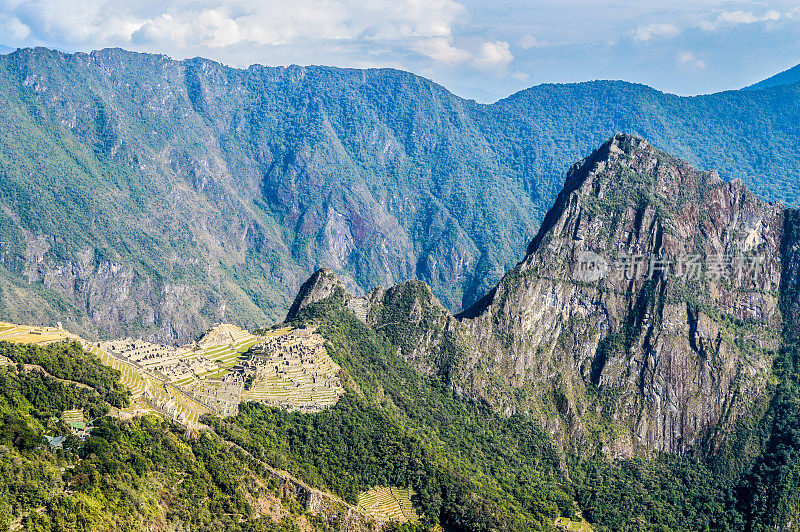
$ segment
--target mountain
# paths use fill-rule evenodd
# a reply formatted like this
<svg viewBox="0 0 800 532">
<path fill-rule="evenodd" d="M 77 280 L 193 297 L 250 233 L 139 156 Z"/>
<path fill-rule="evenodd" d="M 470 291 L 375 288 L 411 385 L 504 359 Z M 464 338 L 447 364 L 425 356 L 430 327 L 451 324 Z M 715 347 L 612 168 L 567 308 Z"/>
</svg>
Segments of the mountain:
<svg viewBox="0 0 800 532">
<path fill-rule="evenodd" d="M 756 90 L 766 88 L 795 84 L 800 82 L 800 64 L 793 67 L 752 85 L 745 87 L 744 90 Z"/>
<path fill-rule="evenodd" d="M 375 531 L 381 527 L 376 519 L 328 492 L 317 490 L 290 474 L 272 466 L 206 427 L 201 434 L 142 411 L 120 381 L 120 372 L 106 366 L 75 343 L 58 343 L 42 346 L 0 343 L 0 471 L 0 530 L 174 530 L 186 527 L 194 530 L 239 529 L 270 531 L 307 529 L 324 530 L 333 526 L 352 531 Z"/>
<path fill-rule="evenodd" d="M 800 212 L 757 198 L 739 180 L 724 182 L 716 172 L 699 171 L 639 138 L 619 134 L 574 166 L 523 260 L 474 306 L 455 316 L 446 310 L 423 282 L 409 281 L 388 289 L 378 288 L 363 297 L 351 295 L 331 271 L 321 269 L 305 284 L 289 318 L 320 318 L 319 305 L 335 304 L 388 339 L 417 371 L 446 383 L 464 397 L 503 415 L 538 420 L 563 457 L 578 505 L 590 521 L 613 528 L 638 518 L 646 521 L 645 527 L 696 531 L 704 519 L 718 520 L 713 529 L 753 530 L 789 528 L 798 517 L 796 464 L 798 459 L 798 351 Z M 703 497 L 677 480 L 707 474 L 709 496 L 718 498 L 691 524 L 674 522 L 676 507 L 695 506 Z M 682 491 L 666 504 L 676 504 L 659 517 L 626 512 L 642 506 L 642 482 L 651 496 L 658 491 L 651 481 Z M 617 490 L 631 478 L 639 479 L 630 498 Z"/>
<path fill-rule="evenodd" d="M 440 375 L 467 396 L 508 414 L 517 412 L 537 416 L 562 446 L 573 450 L 598 448 L 599 452 L 622 457 L 665 451 L 682 454 L 694 449 L 713 452 L 753 406 L 769 402 L 768 385 L 772 362 L 781 345 L 780 297 L 785 207 L 757 199 L 739 180 L 724 182 L 716 173 L 699 171 L 636 137 L 617 135 L 571 169 L 563 188 L 524 257 L 484 298 L 456 317 L 449 313 L 422 282 L 406 282 L 387 290 L 378 288 L 362 298 L 347 296 L 347 306 L 402 347 L 404 357 L 423 373 Z M 347 291 L 332 271 L 320 269 L 302 288 L 288 319 L 302 307 Z M 597 270 L 579 270 L 587 265 Z"/>
<path fill-rule="evenodd" d="M 19 343 L 0 342 L 0 527 L 39 529 L 431 530 L 464 531 L 591 530 L 715 530 L 740 531 L 792 529 L 798 518 L 800 436 L 800 211 L 757 198 L 739 180 L 723 181 L 716 172 L 699 170 L 637 137 L 618 133 L 569 170 L 563 187 L 520 261 L 476 304 L 454 316 L 423 281 L 411 280 L 359 295 L 330 268 L 319 268 L 301 285 L 284 323 L 254 332 L 263 340 L 294 328 L 323 337 L 326 354 L 336 362 L 344 393 L 333 406 L 313 412 L 291 411 L 259 401 L 242 402 L 232 415 L 207 414 L 186 428 L 164 420 L 129 374 L 111 369 L 76 343 L 42 344 L 42 329 L 5 327 Z M 68 421 L 81 417 L 92 421 L 91 434 L 71 438 Z M 269 341 L 244 356 L 248 364 L 269 351 Z M 211 334 L 233 341 L 229 325 Z M 180 400 L 181 377 L 168 397 Z M 74 337 L 59 327 L 50 333 Z"/>
<path fill-rule="evenodd" d="M 424 280 L 448 311 L 465 310 L 487 292 L 518 260 L 560 189 L 564 171 L 617 131 L 635 134 L 701 168 L 717 168 L 727 179 L 740 178 L 760 197 L 797 204 L 800 167 L 797 86 L 683 98 L 620 81 L 534 87 L 488 106 L 461 99 L 422 77 L 390 69 L 361 70 L 295 66 L 234 69 L 200 58 L 183 61 L 114 49 L 72 55 L 36 47 L 0 56 L 0 198 L 3 241 L 0 257 L 0 313 L 10 321 L 49 324 L 57 320 L 88 337 L 133 336 L 179 344 L 195 338 L 214 322 L 229 321 L 248 328 L 283 316 L 303 279 L 320 266 L 330 267 L 355 294 L 408 279 Z"/>
<path fill-rule="evenodd" d="M 759 200 L 738 181 L 724 182 L 713 172 L 698 172 L 684 162 L 662 153 L 641 139 L 618 135 L 571 170 L 565 185 L 523 261 L 503 278 L 497 288 L 461 316 L 466 336 L 475 339 L 472 359 L 467 361 L 473 381 L 467 389 L 493 403 L 504 402 L 503 395 L 492 391 L 479 367 L 507 376 L 509 385 L 527 390 L 536 410 L 556 414 L 547 416 L 551 430 L 582 446 L 604 439 L 603 451 L 619 457 L 637 454 L 636 450 L 682 452 L 704 445 L 714 451 L 721 445 L 716 436 L 727 434 L 758 404 L 768 400 L 767 388 L 771 363 L 780 345 L 779 295 L 784 207 Z M 593 387 L 600 395 L 591 398 Z"/>
</svg>

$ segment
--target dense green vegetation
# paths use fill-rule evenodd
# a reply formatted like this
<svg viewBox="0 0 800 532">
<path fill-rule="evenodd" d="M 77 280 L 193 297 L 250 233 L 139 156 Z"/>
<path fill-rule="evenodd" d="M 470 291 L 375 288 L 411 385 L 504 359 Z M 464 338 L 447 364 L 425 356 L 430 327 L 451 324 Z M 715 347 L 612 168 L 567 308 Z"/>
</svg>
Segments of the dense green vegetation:
<svg viewBox="0 0 800 532">
<path fill-rule="evenodd" d="M 479 405 L 465 401 L 434 378 L 417 375 L 397 353 L 397 344 L 390 340 L 398 331 L 370 330 L 352 315 L 335 295 L 300 311 L 297 320 L 316 323 L 329 342 L 328 350 L 353 379 L 352 390 L 333 410 L 310 416 L 286 413 L 254 404 L 246 405 L 237 417 L 212 422 L 219 430 L 265 460 L 279 460 L 283 467 L 352 501 L 356 492 L 374 484 L 409 486 L 420 494 L 418 505 L 431 523 L 436 515 L 442 524 L 479 530 L 524 530 L 548 525 L 556 515 L 574 516 L 575 507 L 600 530 L 695 530 L 742 531 L 770 529 L 797 516 L 800 454 L 800 398 L 797 394 L 797 350 L 787 344 L 776 361 L 780 380 L 765 416 L 747 421 L 743 438 L 755 441 L 754 457 L 748 455 L 739 436 L 731 435 L 716 454 L 705 456 L 699 448 L 695 456 L 658 455 L 651 459 L 611 460 L 601 455 L 559 456 L 539 427 L 524 417 L 499 418 Z M 402 307 L 406 297 L 421 295 L 411 286 L 394 302 Z M 457 491 L 450 486 L 456 480 L 464 482 Z M 452 496 L 466 489 L 466 498 Z M 482 499 L 477 507 L 465 503 Z"/>
<path fill-rule="evenodd" d="M 648 530 L 669 531 L 722 531 L 745 530 L 745 520 L 738 508 L 735 486 L 723 483 L 703 461 L 696 458 L 663 454 L 651 460 L 634 459 L 615 462 L 601 459 L 572 459 L 570 470 L 577 500 L 585 518 L 594 523 L 600 531 L 644 531 Z"/>
<path fill-rule="evenodd" d="M 23 373 L 15 366 L 0 367 L 0 531 L 8 530 L 13 520 L 32 531 L 166 529 L 267 531 L 299 531 L 295 518 L 305 512 L 297 501 L 285 497 L 281 503 L 295 514 L 287 513 L 282 522 L 259 516 L 255 509 L 254 499 L 265 496 L 281 501 L 281 490 L 262 465 L 212 433 L 186 434 L 182 427 L 171 424 L 156 416 L 145 416 L 124 422 L 106 415 L 110 406 L 97 391 L 57 380 L 35 369 Z M 49 357 L 62 362 L 49 367 L 71 381 L 88 380 L 103 391 L 119 388 L 118 375 L 72 345 L 62 344 L 37 349 L 5 344 L 2 352 L 12 358 L 45 362 Z M 60 417 L 62 411 L 80 409 L 96 426 L 84 442 L 73 435 Z M 62 448 L 52 448 L 45 443 L 44 434 L 52 436 L 67 435 Z M 65 361 L 74 355 L 81 365 L 71 365 Z"/>
<path fill-rule="evenodd" d="M 119 372 L 109 367 L 99 363 L 93 355 L 83 350 L 80 345 L 74 342 L 61 342 L 40 346 L 34 344 L 22 345 L 5 342 L 0 342 L 0 355 L 4 356 L 18 364 L 29 364 L 38 366 L 51 375 L 57 378 L 73 381 L 89 386 L 98 392 L 104 401 L 115 407 L 122 408 L 129 406 L 129 393 L 119 381 Z"/>
<path fill-rule="evenodd" d="M 565 169 L 617 131 L 633 132 L 703 168 L 719 167 L 724 178 L 742 177 L 761 196 L 800 202 L 799 85 L 682 98 L 619 81 L 535 87 L 489 106 L 464 101 L 425 79 L 393 70 L 356 71 L 317 67 L 231 69 L 199 59 L 181 62 L 118 50 L 72 55 L 40 49 L 18 51 L 0 60 L 0 232 L 0 309 L 5 317 L 27 322 L 62 319 L 79 331 L 154 334 L 166 340 L 188 339 L 223 316 L 247 326 L 282 315 L 289 294 L 307 271 L 327 260 L 365 289 L 390 279 L 421 278 L 449 308 L 464 307 L 482 295 L 519 257 L 562 184 Z M 30 348 L 0 343 L 0 352 L 16 365 L 0 368 L 0 532 L 16 519 L 31 530 L 133 529 L 294 529 L 302 510 L 294 500 L 281 501 L 292 512 L 280 526 L 258 516 L 253 498 L 280 495 L 262 463 L 279 467 L 354 504 L 358 492 L 379 484 L 414 488 L 424 528 L 439 523 L 449 530 L 546 530 L 557 516 L 581 514 L 602 530 L 771 530 L 800 517 L 800 384 L 797 294 L 788 276 L 783 287 L 784 345 L 777 357 L 771 404 L 753 414 L 718 454 L 615 461 L 601 455 L 567 456 L 557 450 L 542 427 L 525 416 L 502 417 L 447 387 L 448 361 L 463 350 L 449 335 L 423 286 L 411 283 L 381 304 L 383 328 L 368 329 L 334 297 L 301 310 L 294 320 L 315 323 L 329 342 L 328 351 L 344 369 L 347 394 L 333 409 L 317 414 L 290 413 L 249 402 L 234 418 L 206 418 L 213 430 L 193 435 L 154 416 L 121 421 L 107 414 L 129 402 L 117 375 L 72 343 Z M 415 338 L 432 331 L 443 339 L 432 356 L 440 375 L 420 375 L 402 358 L 413 351 Z M 43 437 L 69 434 L 61 412 L 78 408 L 96 427 L 86 441 L 68 436 L 62 449 L 50 448 Z M 627 331 L 605 341 L 597 359 L 628 344 Z M 417 322 L 406 319 L 420 301 L 425 311 Z M 620 208 L 606 202 L 590 209 Z"/>
<path fill-rule="evenodd" d="M 387 338 L 364 326 L 335 296 L 301 310 L 296 322 L 314 322 L 328 342 L 328 352 L 348 372 L 351 390 L 332 410 L 310 415 L 288 413 L 251 403 L 243 406 L 240 415 L 223 420 L 208 420 L 220 433 L 267 461 L 274 461 L 312 483 L 324 486 L 353 503 L 358 492 L 379 484 L 412 487 L 419 495 L 419 506 L 428 524 L 439 522 L 450 528 L 472 530 L 519 530 L 547 528 L 556 516 L 574 513 L 571 491 L 562 474 L 560 458 L 544 432 L 532 421 L 524 417 L 502 418 L 488 408 L 468 401 L 443 385 L 438 378 L 421 376 L 407 364 Z"/>
<path fill-rule="evenodd" d="M 576 517 L 578 509 L 600 531 L 659 530 L 751 531 L 772 529 L 797 515 L 800 453 L 800 372 L 796 350 L 788 342 L 775 363 L 779 380 L 770 409 L 760 423 L 764 437 L 753 463 L 741 465 L 742 474 L 730 474 L 702 455 L 682 457 L 666 454 L 652 458 L 614 461 L 600 455 L 574 456 L 560 454 L 538 424 L 525 416 L 502 417 L 452 391 L 439 376 L 422 376 L 403 359 L 390 335 L 364 326 L 335 295 L 300 310 L 292 324 L 313 323 L 326 338 L 329 354 L 343 366 L 348 392 L 334 408 L 315 414 L 292 413 L 254 403 L 243 404 L 238 416 L 205 418 L 212 430 L 187 435 L 182 428 L 149 415 L 124 422 L 108 416 L 110 391 L 119 389 L 118 375 L 70 343 L 33 348 L 1 343 L 2 353 L 18 364 L 0 369 L 0 527 L 20 518 L 28 530 L 136 530 L 145 525 L 167 528 L 180 525 L 195 529 L 294 530 L 294 521 L 304 510 L 294 501 L 283 499 L 284 507 L 291 509 L 281 525 L 256 514 L 254 497 L 281 497 L 263 464 L 287 470 L 314 487 L 329 491 L 354 504 L 358 493 L 378 484 L 413 488 L 418 495 L 413 502 L 422 515 L 421 529 L 440 523 L 447 530 L 547 530 L 558 516 Z M 59 413 L 79 408 L 97 426 L 85 442 L 70 435 L 61 449 L 51 449 L 42 438 L 70 433 Z M 39 368 L 68 381 L 89 383 L 89 389 L 44 374 Z M 321 530 L 329 525 L 312 520 Z M 23 363 L 36 365 L 22 372 Z"/>
</svg>

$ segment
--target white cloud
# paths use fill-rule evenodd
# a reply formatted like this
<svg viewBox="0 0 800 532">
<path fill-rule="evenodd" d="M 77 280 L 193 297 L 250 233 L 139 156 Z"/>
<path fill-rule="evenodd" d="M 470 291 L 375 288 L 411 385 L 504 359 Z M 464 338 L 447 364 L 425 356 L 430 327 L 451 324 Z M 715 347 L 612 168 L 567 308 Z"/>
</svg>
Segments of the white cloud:
<svg viewBox="0 0 800 532">
<path fill-rule="evenodd" d="M 237 22 L 222 12 L 213 9 L 202 12 L 197 19 L 197 28 L 203 34 L 205 44 L 212 48 L 223 47 L 240 42 L 244 36 L 240 31 Z"/>
<path fill-rule="evenodd" d="M 678 53 L 677 60 L 679 65 L 688 67 L 700 70 L 706 69 L 707 65 L 705 61 L 700 59 L 695 56 L 695 54 L 689 51 Z"/>
<path fill-rule="evenodd" d="M 770 10 L 761 16 L 756 16 L 751 12 L 747 12 L 739 10 L 741 11 L 724 12 L 719 16 L 718 20 L 722 22 L 734 25 L 741 24 L 748 24 L 756 22 L 780 20 L 781 14 L 774 10 Z"/>
<path fill-rule="evenodd" d="M 186 37 L 186 32 L 183 25 L 174 20 L 172 16 L 168 14 L 162 14 L 147 21 L 131 33 L 130 41 L 137 44 L 142 44 L 171 42 L 179 46 L 185 45 Z"/>
<path fill-rule="evenodd" d="M 456 28 L 470 22 L 466 8 L 456 0 L 290 0 L 163 0 L 158 4 L 143 0 L 0 0 L 0 36 L 9 44 L 21 46 L 44 43 L 64 49 L 84 50 L 116 46 L 142 51 L 165 53 L 179 58 L 200 55 L 215 58 L 235 58 L 230 63 L 241 67 L 258 61 L 256 49 L 265 59 L 295 48 L 316 50 L 317 57 L 350 56 L 350 64 L 398 64 L 411 57 L 447 66 L 460 66 L 505 75 L 514 57 L 506 40 L 478 41 L 477 48 L 468 47 L 456 38 Z M 526 34 L 520 44 L 528 48 L 547 44 Z"/>
<path fill-rule="evenodd" d="M 15 17 L 10 17 L 4 14 L 0 14 L 0 38 L 5 42 L 13 42 L 23 40 L 29 35 L 31 31 L 28 27 Z"/>
<path fill-rule="evenodd" d="M 416 42 L 414 46 L 414 50 L 438 62 L 448 64 L 459 64 L 469 59 L 471 55 L 468 51 L 457 48 L 451 44 L 451 39 L 443 37 L 433 37 L 435 38 L 422 39 Z"/>
<path fill-rule="evenodd" d="M 702 29 L 708 31 L 713 31 L 723 26 L 735 26 L 744 24 L 748 24 L 777 21 L 785 17 L 791 17 L 791 13 L 781 13 L 775 10 L 770 10 L 761 15 L 757 15 L 751 11 L 735 10 L 737 11 L 724 11 L 718 14 L 716 18 L 712 21 L 702 21 L 697 25 Z"/>
<path fill-rule="evenodd" d="M 166 13 L 146 20 L 137 26 L 132 24 L 135 29 L 128 35 L 123 34 L 122 38 L 137 44 L 167 44 L 178 47 L 193 46 L 207 47 L 213 49 L 237 44 L 244 39 L 244 34 L 240 29 L 237 21 L 231 18 L 224 12 L 212 9 L 196 12 L 188 16 L 182 13 L 178 18 Z"/>
<path fill-rule="evenodd" d="M 164 0 L 159 4 L 143 0 L 27 0 L 0 0 L 0 13 L 4 13 L 11 27 L 29 27 L 31 40 L 83 47 L 123 46 L 128 43 L 157 45 L 174 49 L 192 47 L 222 48 L 245 43 L 277 45 L 329 40 L 390 41 L 404 41 L 405 46 L 414 47 L 417 39 L 446 38 L 452 36 L 454 24 L 466 15 L 465 7 L 453 0 L 294 0 L 263 0 L 259 2 L 244 0 Z M 17 33 L 16 40 L 24 40 L 30 36 Z"/>
<path fill-rule="evenodd" d="M 518 44 L 520 48 L 527 50 L 532 48 L 546 46 L 550 44 L 530 34 L 524 34 L 520 39 Z"/>
<path fill-rule="evenodd" d="M 509 44 L 504 41 L 496 41 L 494 42 L 484 42 L 479 51 L 472 60 L 473 65 L 482 70 L 505 70 L 514 57 L 510 50 Z"/>
<path fill-rule="evenodd" d="M 634 40 L 642 42 L 647 41 L 655 37 L 673 37 L 679 34 L 680 32 L 679 28 L 673 24 L 663 23 L 658 24 L 651 24 L 639 27 L 635 30 L 631 32 L 631 36 Z"/>
</svg>

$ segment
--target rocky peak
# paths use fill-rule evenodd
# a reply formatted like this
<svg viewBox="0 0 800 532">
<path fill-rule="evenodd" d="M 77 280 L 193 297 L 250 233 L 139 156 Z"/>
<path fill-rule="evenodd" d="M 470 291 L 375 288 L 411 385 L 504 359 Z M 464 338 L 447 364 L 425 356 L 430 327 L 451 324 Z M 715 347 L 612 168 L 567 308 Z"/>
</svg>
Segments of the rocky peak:
<svg viewBox="0 0 800 532">
<path fill-rule="evenodd" d="M 359 298 L 348 295 L 342 283 L 329 269 L 319 270 L 303 285 L 289 317 L 307 305 L 337 293 L 360 320 L 387 335 L 416 369 L 442 377 L 456 390 L 505 414 L 520 412 L 539 417 L 548 431 L 566 448 L 579 453 L 601 452 L 618 458 L 661 451 L 714 453 L 731 441 L 734 428 L 768 400 L 772 361 L 780 345 L 781 315 L 779 305 L 782 277 L 781 247 L 795 249 L 784 239 L 785 208 L 759 200 L 738 181 L 723 182 L 715 172 L 701 171 L 635 137 L 618 134 L 570 170 L 563 189 L 524 258 L 480 302 L 456 318 L 443 308 L 423 283 L 409 282 Z M 785 286 L 798 276 L 783 275 Z"/>
<path fill-rule="evenodd" d="M 779 345 L 780 316 L 778 298 L 781 276 L 780 253 L 784 208 L 758 199 L 739 182 L 724 183 L 715 172 L 702 172 L 635 137 L 618 134 L 570 170 L 564 187 L 521 263 L 480 303 L 460 316 L 465 335 L 474 347 L 465 372 L 470 381 L 459 384 L 469 393 L 504 411 L 538 411 L 551 431 L 568 446 L 601 439 L 604 452 L 627 457 L 639 449 L 684 452 L 702 445 L 713 451 L 724 438 L 719 436 L 750 408 L 750 401 L 764 400 L 772 355 Z M 525 391 L 523 401 L 506 396 L 489 376 L 501 374 L 508 386 Z M 593 426 L 616 426 L 614 433 L 597 433 Z"/>
<path fill-rule="evenodd" d="M 700 201 L 709 189 L 724 184 L 715 171 L 707 172 L 695 170 L 685 162 L 660 151 L 643 139 L 625 134 L 617 134 L 569 170 L 564 187 L 546 216 L 539 232 L 529 245 L 527 255 L 531 255 L 540 247 L 544 239 L 559 233 L 553 230 L 557 224 L 571 218 L 586 216 L 602 216 L 605 222 L 614 224 L 614 216 L 622 209 L 639 209 L 650 204 L 659 209 L 661 215 L 677 215 L 681 205 Z"/>
<path fill-rule="evenodd" d="M 286 322 L 296 318 L 300 310 L 312 304 L 332 296 L 337 296 L 345 300 L 350 298 L 344 284 L 338 276 L 329 268 L 324 267 L 315 271 L 302 285 L 287 314 Z"/>
</svg>

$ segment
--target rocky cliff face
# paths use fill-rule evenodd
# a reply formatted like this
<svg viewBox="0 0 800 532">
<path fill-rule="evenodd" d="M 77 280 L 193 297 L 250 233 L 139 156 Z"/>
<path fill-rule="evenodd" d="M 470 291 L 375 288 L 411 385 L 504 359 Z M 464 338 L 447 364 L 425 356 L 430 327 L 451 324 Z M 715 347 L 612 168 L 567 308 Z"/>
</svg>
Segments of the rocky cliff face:
<svg viewBox="0 0 800 532">
<path fill-rule="evenodd" d="M 780 345 L 782 316 L 779 309 L 786 211 L 782 206 L 761 201 L 737 181 L 725 183 L 713 172 L 703 172 L 659 151 L 642 139 L 619 134 L 570 170 L 565 185 L 524 259 L 473 307 L 454 319 L 421 283 L 408 283 L 350 300 L 350 307 L 362 306 L 368 323 L 387 332 L 417 369 L 442 375 L 458 390 L 505 413 L 524 412 L 540 417 L 550 433 L 565 446 L 582 453 L 600 450 L 616 458 L 657 451 L 716 451 L 739 422 L 750 420 L 768 401 L 772 361 Z"/>
<path fill-rule="evenodd" d="M 639 450 L 685 452 L 700 444 L 720 445 L 723 435 L 765 396 L 773 357 L 780 344 L 779 297 L 784 208 L 758 200 L 739 181 L 724 183 L 714 172 L 699 172 L 637 138 L 618 135 L 570 171 L 565 185 L 523 261 L 486 298 L 462 317 L 462 324 L 475 349 L 466 364 L 470 368 L 467 392 L 506 409 L 518 408 L 502 397 L 495 397 L 482 379 L 481 365 L 504 376 L 514 386 L 529 390 L 532 407 L 555 414 L 545 416 L 551 432 L 575 444 L 599 438 L 612 455 L 627 456 Z"/>
</svg>

